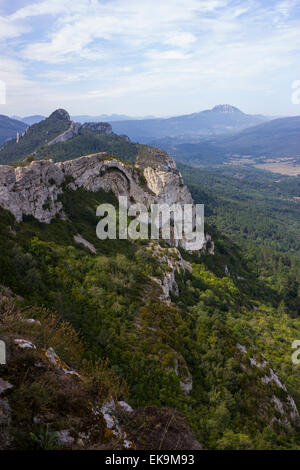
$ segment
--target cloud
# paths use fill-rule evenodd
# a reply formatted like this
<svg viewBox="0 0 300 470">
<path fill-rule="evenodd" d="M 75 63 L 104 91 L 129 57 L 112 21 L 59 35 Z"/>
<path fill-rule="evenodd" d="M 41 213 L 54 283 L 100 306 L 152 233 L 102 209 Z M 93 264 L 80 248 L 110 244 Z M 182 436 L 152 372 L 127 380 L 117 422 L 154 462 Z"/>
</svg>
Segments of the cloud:
<svg viewBox="0 0 300 470">
<path fill-rule="evenodd" d="M 190 46 L 197 41 L 197 39 L 196 35 L 189 32 L 184 32 L 176 33 L 168 35 L 164 41 L 164 43 L 174 46 L 182 47 L 186 47 Z"/>
<path fill-rule="evenodd" d="M 147 54 L 150 59 L 155 60 L 185 60 L 189 58 L 190 56 L 178 50 L 171 50 L 159 51 L 152 50 L 154 51 L 149 51 L 149 53 Z"/>
<path fill-rule="evenodd" d="M 85 96 L 90 103 L 102 103 L 104 99 L 123 97 L 131 102 L 136 93 L 147 92 L 159 97 L 164 97 L 171 93 L 175 95 L 194 94 L 196 100 L 205 90 L 214 100 L 214 90 L 233 90 L 237 88 L 262 90 L 270 88 L 270 79 L 273 83 L 276 76 L 286 80 L 287 72 L 292 73 L 291 82 L 300 76 L 299 60 L 300 40 L 299 31 L 300 23 L 299 0 L 275 0 L 271 2 L 261 2 L 257 0 L 112 0 L 44 0 L 32 2 L 8 15 L 0 17 L 0 40 L 6 41 L 8 52 L 5 60 L 13 60 L 16 67 L 13 83 L 25 83 L 27 92 L 44 89 L 44 101 L 48 102 L 55 97 L 55 90 L 60 100 L 83 100 Z"/>
<path fill-rule="evenodd" d="M 194 21 L 195 15 L 201 13 L 209 13 L 224 5 L 223 1 L 212 0 L 208 1 L 202 0 L 198 1 L 192 0 L 167 0 L 163 2 L 146 0 L 142 2 L 135 0 L 129 0 L 125 3 L 121 0 L 115 0 L 108 2 L 88 2 L 84 0 L 77 0 L 74 7 L 69 3 L 68 8 L 68 14 L 61 16 L 55 28 L 49 35 L 48 39 L 28 45 L 24 51 L 24 56 L 28 59 L 54 63 L 70 62 L 78 57 L 93 60 L 101 59 L 106 47 L 105 41 L 110 42 L 112 46 L 136 47 L 149 47 L 156 42 L 165 42 L 180 47 L 186 47 L 197 39 L 189 30 L 191 21 Z M 21 11 L 15 13 L 15 18 L 23 17 L 40 14 L 44 14 L 47 8 L 47 1 L 41 4 L 39 8 L 37 6 L 25 8 Z M 49 3 L 49 13 L 65 12 L 57 1 L 53 8 Z M 94 46 L 98 39 L 97 52 Z M 86 8 L 85 13 L 81 14 L 84 6 Z"/>
<path fill-rule="evenodd" d="M 6 40 L 17 37 L 28 31 L 28 28 L 24 25 L 19 25 L 12 22 L 8 19 L 0 16 L 0 41 Z"/>
<path fill-rule="evenodd" d="M 87 0 L 78 0 L 77 2 L 68 0 L 60 1 L 62 0 L 45 0 L 41 2 L 35 2 L 17 10 L 17 11 L 9 16 L 10 21 L 22 20 L 33 17 L 37 16 L 46 15 L 50 15 L 67 14 L 71 11 L 80 13 L 84 13 L 84 8 L 88 8 L 91 2 Z"/>
</svg>

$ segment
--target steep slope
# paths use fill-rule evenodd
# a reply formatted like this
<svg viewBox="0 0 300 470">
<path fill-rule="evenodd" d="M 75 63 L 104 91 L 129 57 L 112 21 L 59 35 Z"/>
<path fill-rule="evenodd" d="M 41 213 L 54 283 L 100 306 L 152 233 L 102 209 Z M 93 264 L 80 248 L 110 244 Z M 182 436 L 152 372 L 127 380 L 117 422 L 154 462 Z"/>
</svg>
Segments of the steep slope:
<svg viewBox="0 0 300 470">
<path fill-rule="evenodd" d="M 50 158 L 57 162 L 73 159 L 81 156 L 85 154 L 92 154 L 102 152 L 106 152 L 116 156 L 120 159 L 134 163 L 138 152 L 136 144 L 131 143 L 126 136 L 119 136 L 110 132 L 110 128 L 104 126 L 102 130 L 97 130 L 94 123 L 86 123 L 78 129 L 78 134 L 66 141 L 54 143 L 53 145 L 41 147 L 34 155 L 34 159 L 39 159 Z"/>
<path fill-rule="evenodd" d="M 178 138 L 182 140 L 190 140 L 202 138 L 206 136 L 230 133 L 239 131 L 248 127 L 253 126 L 268 120 L 265 116 L 247 115 L 236 108 L 228 105 L 219 105 L 210 110 L 203 111 L 199 113 L 196 113 L 164 119 L 151 119 L 139 121 L 133 121 L 111 122 L 114 132 L 127 135 L 133 140 L 142 143 L 150 143 L 156 139 L 168 137 Z"/>
<path fill-rule="evenodd" d="M 0 148 L 0 163 L 8 163 L 23 162 L 47 158 L 51 158 L 55 161 L 60 161 L 67 160 L 82 156 L 84 154 L 100 152 L 109 152 L 123 159 L 134 162 L 137 154 L 137 147 L 125 136 L 118 136 L 112 133 L 112 129 L 109 123 L 101 122 L 90 122 L 82 124 L 71 121 L 69 114 L 64 110 L 56 110 L 46 119 L 28 128 L 26 132 L 18 142 L 14 141 L 10 141 Z"/>
<path fill-rule="evenodd" d="M 1 145 L 5 142 L 10 139 L 17 139 L 17 134 L 23 134 L 27 127 L 27 125 L 17 120 L 13 119 L 10 118 L 6 116 L 0 115 L 0 145 Z"/>
<path fill-rule="evenodd" d="M 16 140 L 10 140 L 0 148 L 0 162 L 3 163 L 15 162 L 36 151 L 41 146 L 47 144 L 56 137 L 69 129 L 71 124 L 70 118 L 67 112 L 63 110 L 57 110 L 46 119 L 28 128 L 17 143 Z"/>
<path fill-rule="evenodd" d="M 145 147 L 138 160 L 139 169 L 109 156 L 97 155 L 55 164 L 48 161 L 35 162 L 15 169 L 7 166 L 0 168 L 2 175 L 0 204 L 9 210 L 0 209 L 0 245 L 6 248 L 0 251 L 0 282 L 22 297 L 27 307 L 39 304 L 56 311 L 79 331 L 87 346 L 87 357 L 109 358 L 111 370 L 128 383 L 130 406 L 146 408 L 135 416 L 135 420 L 126 429 L 129 439 L 135 440 L 137 427 L 143 430 L 137 448 L 147 448 L 146 434 L 153 433 L 153 427 L 144 429 L 145 422 L 157 424 L 169 421 L 162 407 L 174 408 L 186 416 L 199 442 L 209 449 L 298 448 L 299 373 L 292 364 L 290 354 L 290 341 L 300 334 L 300 320 L 278 311 L 279 294 L 259 280 L 249 264 L 243 257 L 239 248 L 213 230 L 200 253 L 190 254 L 164 243 L 123 240 L 99 240 L 94 232 L 97 224 L 96 209 L 100 203 L 109 202 L 117 206 L 116 195 L 123 194 L 134 197 L 135 201 L 171 200 L 183 203 L 190 197 L 172 159 L 164 153 Z M 29 378 L 23 389 L 35 397 L 36 389 Z M 53 431 L 58 429 L 46 414 L 41 422 Z M 278 347 L 274 347 L 274 327 L 279 338 Z M 35 310 L 29 310 L 31 316 L 41 321 Z M 29 330 L 23 340 L 33 340 Z M 25 198 L 27 206 L 19 207 Z M 34 425 L 33 416 L 27 426 Z M 48 349 L 52 345 L 44 340 Z M 51 196 L 45 205 L 46 195 Z M 157 194 L 150 187 L 159 189 Z"/>
<path fill-rule="evenodd" d="M 221 145 L 226 152 L 235 153 L 246 155 L 267 156 L 300 156 L 300 115 L 293 117 L 283 118 L 272 120 L 271 122 L 265 123 L 243 131 L 237 135 L 224 139 Z"/>
<path fill-rule="evenodd" d="M 9 289 L 0 286 L 0 334 L 9 352 L 7 364 L 1 367 L 0 378 L 0 450 L 54 450 L 58 449 L 93 450 L 156 448 L 164 450 L 174 448 L 174 438 L 176 437 L 176 450 L 200 450 L 202 447 L 192 434 L 186 419 L 182 414 L 173 409 L 153 407 L 141 408 L 134 410 L 123 399 L 128 397 L 127 385 L 108 366 L 107 361 L 99 359 L 86 361 L 87 348 L 69 323 L 62 320 L 50 310 L 36 306 L 25 310 L 20 299 L 13 295 Z M 135 433 L 138 425 L 140 433 Z"/>
<path fill-rule="evenodd" d="M 163 139 L 150 143 L 161 146 L 170 153 L 179 161 L 186 164 L 197 166 L 197 164 L 204 165 L 213 165 L 228 162 L 229 155 L 235 155 L 254 156 L 256 162 L 263 163 L 267 157 L 300 157 L 300 116 L 276 119 L 250 128 L 229 136 L 217 136 L 213 138 L 208 138 L 196 143 L 182 143 L 177 139 Z"/>
</svg>

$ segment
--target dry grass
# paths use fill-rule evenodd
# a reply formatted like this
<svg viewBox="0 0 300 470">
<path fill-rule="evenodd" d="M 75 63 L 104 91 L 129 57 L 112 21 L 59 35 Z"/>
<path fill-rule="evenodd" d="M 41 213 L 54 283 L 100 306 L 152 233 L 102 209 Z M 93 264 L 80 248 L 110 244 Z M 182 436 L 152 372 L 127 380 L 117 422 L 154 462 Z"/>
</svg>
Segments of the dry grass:
<svg viewBox="0 0 300 470">
<path fill-rule="evenodd" d="M 272 172 L 272 173 L 276 173 L 289 176 L 296 176 L 300 175 L 300 164 L 296 165 L 292 163 L 276 162 L 278 163 L 272 163 L 260 164 L 254 165 L 254 167 L 260 169 Z"/>
</svg>

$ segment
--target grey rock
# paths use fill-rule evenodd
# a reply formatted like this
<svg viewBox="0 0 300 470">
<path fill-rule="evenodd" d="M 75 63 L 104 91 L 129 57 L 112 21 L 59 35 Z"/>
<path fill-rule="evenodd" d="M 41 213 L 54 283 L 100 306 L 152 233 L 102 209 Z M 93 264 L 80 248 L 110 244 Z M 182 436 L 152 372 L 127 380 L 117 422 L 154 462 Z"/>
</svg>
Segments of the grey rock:
<svg viewBox="0 0 300 470">
<path fill-rule="evenodd" d="M 56 438 L 59 443 L 65 446 L 69 446 L 73 444 L 75 440 L 70 434 L 71 433 L 67 430 L 64 430 L 57 432 L 57 438 Z"/>
<path fill-rule="evenodd" d="M 112 127 L 109 123 L 99 122 L 87 122 L 89 123 L 84 123 L 81 127 L 82 129 L 86 129 L 91 131 L 103 134 L 111 134 L 112 132 Z"/>
<path fill-rule="evenodd" d="M 64 132 L 48 143 L 48 147 L 49 146 L 62 142 L 65 142 L 71 139 L 77 135 L 78 135 L 79 129 L 81 128 L 81 124 L 79 123 L 74 123 L 72 120 L 69 128 Z"/>
<path fill-rule="evenodd" d="M 9 383 L 10 382 L 3 380 L 0 376 L 0 395 L 7 390 L 12 388 L 14 386 Z"/>
<path fill-rule="evenodd" d="M 57 216 L 65 218 L 60 197 L 63 192 L 62 184 L 71 179 L 68 185 L 70 189 L 75 190 L 81 188 L 94 192 L 102 189 L 106 191 L 113 191 L 116 197 L 125 196 L 132 202 L 142 203 L 148 208 L 155 203 L 172 205 L 174 203 L 181 205 L 193 203 L 192 197 L 188 189 L 184 184 L 181 174 L 177 171 L 175 162 L 166 152 L 154 150 L 150 150 L 150 157 L 157 162 L 157 167 L 142 165 L 137 165 L 142 172 L 147 185 L 141 185 L 139 173 L 136 167 L 116 159 L 105 158 L 106 153 L 98 153 L 63 162 L 55 163 L 51 159 L 46 160 L 34 161 L 28 165 L 16 168 L 6 165 L 0 165 L 0 205 L 12 213 L 18 222 L 22 221 L 24 215 L 32 215 L 41 222 L 49 223 Z M 85 126 L 100 129 L 103 123 L 89 123 Z M 185 241 L 181 240 L 179 244 L 185 249 Z M 76 130 L 72 122 L 72 132 Z M 67 136 L 59 136 L 63 139 Z M 207 237 L 207 241 L 211 240 Z"/>
<path fill-rule="evenodd" d="M 68 112 L 66 110 L 62 109 L 57 109 L 48 117 L 53 118 L 57 118 L 70 121 L 70 116 Z"/>
</svg>

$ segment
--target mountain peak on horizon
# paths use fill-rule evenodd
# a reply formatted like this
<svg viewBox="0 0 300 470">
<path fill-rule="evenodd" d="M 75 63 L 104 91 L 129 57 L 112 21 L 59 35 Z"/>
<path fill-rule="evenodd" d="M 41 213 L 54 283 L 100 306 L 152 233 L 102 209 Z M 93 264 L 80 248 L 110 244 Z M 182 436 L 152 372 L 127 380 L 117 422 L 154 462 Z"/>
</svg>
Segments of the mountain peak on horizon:
<svg viewBox="0 0 300 470">
<path fill-rule="evenodd" d="M 243 114 L 241 110 L 240 110 L 236 107 L 232 106 L 228 104 L 221 104 L 215 106 L 210 110 L 213 112 L 230 113 L 241 113 Z"/>
<path fill-rule="evenodd" d="M 48 117 L 51 118 L 56 118 L 69 121 L 71 120 L 70 117 L 69 113 L 64 109 L 57 109 Z"/>
</svg>

